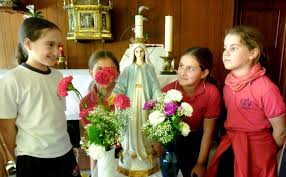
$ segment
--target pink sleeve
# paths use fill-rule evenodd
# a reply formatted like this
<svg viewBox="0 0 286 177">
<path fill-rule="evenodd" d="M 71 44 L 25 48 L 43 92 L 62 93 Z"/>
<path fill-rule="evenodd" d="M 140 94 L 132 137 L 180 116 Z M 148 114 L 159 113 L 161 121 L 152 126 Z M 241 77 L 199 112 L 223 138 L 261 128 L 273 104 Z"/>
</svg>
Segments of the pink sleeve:
<svg viewBox="0 0 286 177">
<path fill-rule="evenodd" d="M 278 117 L 285 114 L 285 105 L 282 97 L 278 88 L 279 87 L 272 87 L 266 92 L 265 93 L 262 98 L 262 101 L 265 114 L 269 119 Z"/>
<path fill-rule="evenodd" d="M 220 114 L 221 108 L 221 97 L 219 92 L 217 88 L 215 87 L 211 87 L 209 90 L 209 94 L 207 107 L 206 109 L 205 118 L 218 118 Z"/>
</svg>

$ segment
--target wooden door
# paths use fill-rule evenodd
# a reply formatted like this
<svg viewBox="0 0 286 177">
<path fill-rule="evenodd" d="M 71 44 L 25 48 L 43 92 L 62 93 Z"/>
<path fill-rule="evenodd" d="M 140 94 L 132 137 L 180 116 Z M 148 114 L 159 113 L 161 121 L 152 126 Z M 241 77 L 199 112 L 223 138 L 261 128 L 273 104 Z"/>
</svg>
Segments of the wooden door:
<svg viewBox="0 0 286 177">
<path fill-rule="evenodd" d="M 286 0 L 239 0 L 237 2 L 237 16 L 236 23 L 240 24 L 253 26 L 259 29 L 264 35 L 264 40 L 265 50 L 269 57 L 269 73 L 271 78 L 279 87 L 284 98 L 286 94 L 286 58 L 285 53 L 286 49 L 285 45 L 286 23 Z"/>
<path fill-rule="evenodd" d="M 214 59 L 213 63 L 212 76 L 214 76 L 218 82 L 218 83 L 221 88 L 224 84 L 225 77 L 228 72 L 224 67 L 222 62 L 223 42 L 226 30 L 233 26 L 235 0 L 205 0 L 201 1 L 193 0 L 180 0 L 181 4 L 179 6 L 179 24 L 178 35 L 179 33 L 178 43 L 174 43 L 178 45 L 180 50 L 179 53 L 183 53 L 185 49 L 195 46 L 199 46 L 208 47 L 213 53 Z"/>
</svg>

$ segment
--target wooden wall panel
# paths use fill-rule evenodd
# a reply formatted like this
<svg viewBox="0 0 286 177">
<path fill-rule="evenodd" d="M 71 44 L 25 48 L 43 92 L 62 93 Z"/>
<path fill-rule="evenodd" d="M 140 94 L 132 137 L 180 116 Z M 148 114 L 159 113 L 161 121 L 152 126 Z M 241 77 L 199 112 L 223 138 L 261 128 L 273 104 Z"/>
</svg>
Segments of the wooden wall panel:
<svg viewBox="0 0 286 177">
<path fill-rule="evenodd" d="M 186 49 L 193 46 L 202 46 L 210 48 L 214 55 L 214 65 L 213 69 L 212 74 L 219 82 L 219 84 L 223 85 L 224 79 L 227 72 L 224 68 L 221 58 L 223 46 L 223 41 L 226 29 L 230 28 L 233 24 L 234 12 L 234 8 L 235 4 L 233 0 L 220 0 L 216 1 L 208 0 L 202 1 L 182 1 L 181 8 L 182 9 L 181 16 L 181 25 L 180 33 L 181 37 L 180 46 L 180 54 Z"/>
<path fill-rule="evenodd" d="M 23 15 L 19 14 L 0 13 L 0 40 L 0 64 L 0 68 L 13 68 L 17 66 L 17 62 L 15 59 L 15 52 L 18 42 L 18 24 L 20 24 L 22 20 L 22 16 Z"/>
<path fill-rule="evenodd" d="M 6 47 L 5 45 L 4 36 L 2 35 L 4 35 L 3 31 L 5 30 L 1 30 L 0 33 L 0 68 L 7 68 L 7 60 L 5 48 Z M 0 15 L 0 19 L 2 19 L 3 15 Z"/>
</svg>

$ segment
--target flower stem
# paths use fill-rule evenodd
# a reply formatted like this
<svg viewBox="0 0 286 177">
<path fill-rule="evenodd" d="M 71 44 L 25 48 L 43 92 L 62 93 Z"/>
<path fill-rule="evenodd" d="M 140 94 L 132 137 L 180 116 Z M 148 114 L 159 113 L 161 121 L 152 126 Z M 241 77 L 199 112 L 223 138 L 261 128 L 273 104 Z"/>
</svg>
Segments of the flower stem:
<svg viewBox="0 0 286 177">
<path fill-rule="evenodd" d="M 98 100 L 98 105 L 103 105 L 103 98 L 102 89 L 103 88 L 99 87 L 97 92 Z"/>
<path fill-rule="evenodd" d="M 81 103 L 83 108 L 86 109 L 87 107 L 86 103 L 81 102 L 82 98 L 82 96 L 78 90 L 74 88 L 73 90 L 76 94 L 78 98 Z"/>
</svg>

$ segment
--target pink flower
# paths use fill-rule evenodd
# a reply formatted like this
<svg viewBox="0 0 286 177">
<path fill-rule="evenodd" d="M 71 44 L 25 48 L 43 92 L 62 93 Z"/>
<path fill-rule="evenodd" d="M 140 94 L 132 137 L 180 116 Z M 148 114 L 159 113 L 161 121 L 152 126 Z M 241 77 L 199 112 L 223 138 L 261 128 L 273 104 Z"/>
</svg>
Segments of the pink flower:
<svg viewBox="0 0 286 177">
<path fill-rule="evenodd" d="M 95 77 L 96 83 L 98 83 L 100 85 L 106 86 L 113 82 L 117 78 L 119 74 L 116 69 L 109 67 L 105 67 L 101 70 L 96 71 Z"/>
<path fill-rule="evenodd" d="M 156 106 L 157 102 L 155 99 L 155 101 L 151 100 L 152 101 L 146 102 L 144 104 L 143 110 L 147 110 L 147 111 L 154 108 Z"/>
<path fill-rule="evenodd" d="M 73 78 L 72 76 L 68 76 L 64 78 L 59 82 L 58 87 L 58 91 L 57 91 L 59 96 L 64 97 L 68 95 L 68 91 L 74 91 L 80 101 L 82 98 L 82 97 L 79 91 L 74 87 L 72 83 Z M 87 108 L 87 105 L 85 104 L 82 105 L 83 108 Z"/>
<path fill-rule="evenodd" d="M 72 84 L 72 80 L 73 78 L 72 76 L 68 76 L 68 77 L 63 78 L 60 82 L 58 86 L 58 95 L 62 97 L 64 97 L 68 95 L 68 91 L 73 90 L 74 88 Z"/>
<path fill-rule="evenodd" d="M 115 106 L 122 110 L 124 110 L 130 107 L 130 101 L 128 97 L 126 95 L 122 94 L 119 94 L 115 96 L 113 101 Z"/>
</svg>

